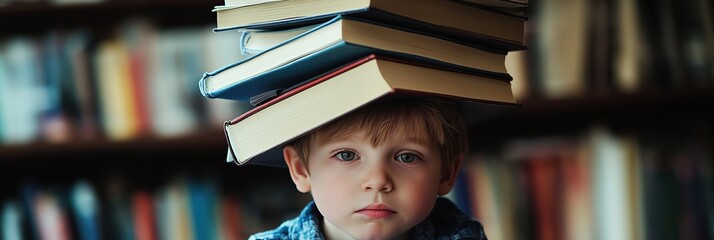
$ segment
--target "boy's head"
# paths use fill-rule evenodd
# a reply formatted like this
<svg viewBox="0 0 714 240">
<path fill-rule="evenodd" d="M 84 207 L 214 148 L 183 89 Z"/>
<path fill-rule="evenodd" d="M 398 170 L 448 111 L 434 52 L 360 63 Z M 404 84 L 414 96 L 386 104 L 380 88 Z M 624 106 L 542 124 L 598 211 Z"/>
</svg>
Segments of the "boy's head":
<svg viewBox="0 0 714 240">
<path fill-rule="evenodd" d="M 454 160 L 464 155 L 468 150 L 465 126 L 453 103 L 439 98 L 396 98 L 374 103 L 345 116 L 332 123 L 322 127 L 292 142 L 293 145 L 303 161 L 308 164 L 310 146 L 317 144 L 323 144 L 340 137 L 347 133 L 365 132 L 372 144 L 376 146 L 392 136 L 403 136 L 434 144 L 441 151 L 442 166 L 449 166 L 454 164 Z M 449 168 L 442 168 L 443 174 L 450 175 Z"/>
<path fill-rule="evenodd" d="M 467 150 L 467 142 L 464 124 L 452 103 L 436 98 L 413 98 L 394 98 L 376 102 L 357 110 L 298 139 L 284 148 L 284 156 L 293 180 L 300 191 L 311 192 L 318 208 L 325 217 L 323 231 L 333 238 L 345 234 L 358 238 L 394 238 L 407 233 L 409 229 L 423 220 L 433 208 L 436 196 L 445 194 L 451 190 L 459 166 Z"/>
</svg>

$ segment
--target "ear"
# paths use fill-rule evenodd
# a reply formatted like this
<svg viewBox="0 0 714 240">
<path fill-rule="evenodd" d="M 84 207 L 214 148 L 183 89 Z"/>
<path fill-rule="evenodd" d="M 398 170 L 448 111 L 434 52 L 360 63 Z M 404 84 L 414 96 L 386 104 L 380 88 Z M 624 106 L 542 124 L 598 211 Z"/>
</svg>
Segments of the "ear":
<svg viewBox="0 0 714 240">
<path fill-rule="evenodd" d="M 305 193 L 310 192 L 310 186 L 309 175 L 307 169 L 300 156 L 293 146 L 290 145 L 283 147 L 283 155 L 287 166 L 288 166 L 291 177 L 298 191 Z"/>
<path fill-rule="evenodd" d="M 449 168 L 441 178 L 439 185 L 437 194 L 441 196 L 446 194 L 452 189 L 455 184 L 456 178 L 459 172 L 460 167 L 462 162 L 464 158 L 463 156 L 458 156 L 450 166 L 444 166 Z"/>
</svg>

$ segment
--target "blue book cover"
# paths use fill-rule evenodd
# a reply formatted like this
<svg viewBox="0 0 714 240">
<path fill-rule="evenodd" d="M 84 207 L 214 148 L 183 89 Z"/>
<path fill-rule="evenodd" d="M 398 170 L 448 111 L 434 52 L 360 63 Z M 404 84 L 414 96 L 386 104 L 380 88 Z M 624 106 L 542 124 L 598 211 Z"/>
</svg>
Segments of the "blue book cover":
<svg viewBox="0 0 714 240">
<path fill-rule="evenodd" d="M 37 214 L 34 206 L 34 202 L 39 190 L 39 186 L 33 179 L 22 184 L 20 188 L 21 194 L 20 200 L 21 208 L 21 214 L 27 218 L 23 221 L 28 225 L 27 231 L 27 235 L 28 239 L 40 239 L 40 230 L 36 223 L 37 221 Z"/>
<path fill-rule="evenodd" d="M 9 77 L 5 74 L 7 70 L 5 70 L 6 66 L 4 58 L 2 54 L 0 54 L 0 142 L 4 142 L 5 136 L 4 129 L 6 124 L 3 118 L 9 117 L 9 113 L 5 112 L 7 111 L 3 106 L 2 102 L 10 102 L 6 100 L 8 94 L 4 93 L 9 89 L 6 86 L 6 82 Z"/>
<path fill-rule="evenodd" d="M 71 208 L 74 215 L 74 219 L 78 230 L 79 239 L 84 240 L 97 240 L 101 239 L 99 213 L 100 204 L 93 186 L 87 180 L 83 180 L 76 183 L 72 186 L 70 196 Z"/>
<path fill-rule="evenodd" d="M 216 207 L 218 202 L 217 197 L 216 183 L 215 183 L 209 179 L 197 178 L 193 178 L 188 181 L 189 202 L 191 215 L 192 217 L 194 239 L 207 239 L 205 240 L 219 239 L 218 233 L 215 231 L 216 221 Z"/>
<path fill-rule="evenodd" d="M 105 192 L 106 200 L 101 204 L 103 208 L 99 211 L 105 213 L 105 216 L 101 218 L 105 225 L 102 231 L 102 237 L 112 237 L 112 239 L 123 240 L 135 240 L 133 225 L 133 220 L 131 215 L 129 197 L 129 187 L 125 181 L 123 176 L 110 176 L 101 189 Z"/>
<path fill-rule="evenodd" d="M 503 71 L 499 72 L 464 66 L 414 54 L 386 50 L 381 48 L 358 45 L 342 40 L 329 45 L 315 52 L 311 52 L 294 60 L 285 62 L 272 62 L 268 64 L 274 64 L 274 68 L 243 79 L 230 80 L 230 84 L 211 89 L 209 81 L 215 81 L 216 76 L 223 74 L 226 76 L 240 71 L 244 64 L 268 54 L 272 51 L 276 51 L 283 46 L 299 40 L 299 39 L 339 21 L 346 18 L 339 16 L 330 21 L 270 49 L 212 72 L 205 73 L 199 83 L 199 88 L 202 95 L 208 98 L 217 98 L 244 101 L 248 102 L 251 97 L 271 90 L 289 87 L 315 77 L 353 61 L 371 54 L 376 54 L 392 58 L 422 63 L 427 66 L 451 69 L 457 71 L 485 76 L 510 82 L 511 78 L 506 72 L 504 63 Z M 506 58 L 502 53 L 494 53 L 478 50 L 474 50 L 481 52 L 485 55 Z M 466 46 L 453 42 L 451 46 Z M 429 43 L 421 42 L 422 46 L 429 47 Z M 441 39 L 436 41 L 447 41 Z"/>
<path fill-rule="evenodd" d="M 6 200 L 1 207 L 0 212 L 0 229 L 2 229 L 0 239 L 13 240 L 18 240 L 25 239 L 23 235 L 23 216 L 22 211 L 20 205 L 17 201 L 13 199 L 14 200 Z"/>
</svg>

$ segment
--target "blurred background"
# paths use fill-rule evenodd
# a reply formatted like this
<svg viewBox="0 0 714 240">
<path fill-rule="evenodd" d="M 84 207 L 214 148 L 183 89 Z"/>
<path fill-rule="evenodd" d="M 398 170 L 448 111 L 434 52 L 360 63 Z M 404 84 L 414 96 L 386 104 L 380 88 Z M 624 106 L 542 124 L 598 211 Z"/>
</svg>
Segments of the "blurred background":
<svg viewBox="0 0 714 240">
<path fill-rule="evenodd" d="M 0 0 L 0 239 L 243 239 L 252 233 L 273 228 L 281 222 L 296 215 L 311 197 L 296 192 L 285 169 L 234 166 L 225 162 L 227 146 L 220 126 L 250 108 L 244 104 L 201 97 L 197 82 L 203 74 L 241 59 L 239 31 L 213 32 L 216 16 L 210 10 L 224 1 L 170 0 Z M 712 109 L 708 104 L 714 97 L 714 4 L 709 0 L 588 0 L 531 0 L 527 10 L 526 39 L 529 50 L 508 53 L 507 65 L 516 97 L 523 107 L 502 117 L 469 126 L 470 150 L 455 189 L 448 195 L 463 209 L 482 221 L 490 239 L 714 239 L 714 182 L 712 178 Z"/>
</svg>

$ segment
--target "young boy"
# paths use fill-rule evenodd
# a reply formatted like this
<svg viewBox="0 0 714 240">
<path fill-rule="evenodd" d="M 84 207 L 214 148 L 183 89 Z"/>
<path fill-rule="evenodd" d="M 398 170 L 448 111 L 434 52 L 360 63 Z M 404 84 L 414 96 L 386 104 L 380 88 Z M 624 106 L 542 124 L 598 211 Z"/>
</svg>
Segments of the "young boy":
<svg viewBox="0 0 714 240">
<path fill-rule="evenodd" d="M 357 110 L 298 139 L 283 148 L 283 155 L 293 181 L 300 192 L 311 193 L 314 201 L 307 205 L 298 217 L 285 222 L 276 229 L 252 235 L 251 239 L 486 239 L 481 223 L 463 213 L 450 201 L 439 196 L 449 193 L 454 184 L 456 175 L 467 150 L 467 145 L 464 124 L 451 103 L 433 98 L 395 98 L 377 102 Z"/>
</svg>

